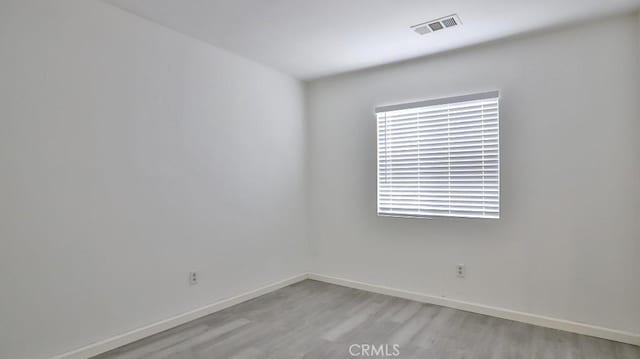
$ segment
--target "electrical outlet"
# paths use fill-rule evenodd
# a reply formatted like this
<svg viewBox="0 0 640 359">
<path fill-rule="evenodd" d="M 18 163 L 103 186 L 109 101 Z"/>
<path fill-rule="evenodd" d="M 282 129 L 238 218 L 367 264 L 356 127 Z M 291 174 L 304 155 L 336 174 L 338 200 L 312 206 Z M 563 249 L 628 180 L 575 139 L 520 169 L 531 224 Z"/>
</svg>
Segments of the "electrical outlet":
<svg viewBox="0 0 640 359">
<path fill-rule="evenodd" d="M 458 264 L 456 270 L 457 277 L 462 278 L 464 278 L 466 273 L 465 265 L 463 264 Z"/>
<path fill-rule="evenodd" d="M 197 272 L 190 272 L 189 275 L 189 281 L 190 285 L 194 285 L 198 284 L 198 277 Z"/>
</svg>

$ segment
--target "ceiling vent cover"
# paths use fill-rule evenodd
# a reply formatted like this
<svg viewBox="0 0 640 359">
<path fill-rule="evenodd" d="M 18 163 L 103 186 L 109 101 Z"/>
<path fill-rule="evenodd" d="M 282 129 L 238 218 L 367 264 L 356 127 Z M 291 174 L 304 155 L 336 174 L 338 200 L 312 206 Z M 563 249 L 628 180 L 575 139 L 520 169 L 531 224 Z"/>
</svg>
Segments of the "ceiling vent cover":
<svg viewBox="0 0 640 359">
<path fill-rule="evenodd" d="M 415 25 L 409 27 L 419 35 L 424 35 L 432 32 L 436 32 L 445 29 L 461 25 L 462 23 L 457 14 L 447 16 Z"/>
</svg>

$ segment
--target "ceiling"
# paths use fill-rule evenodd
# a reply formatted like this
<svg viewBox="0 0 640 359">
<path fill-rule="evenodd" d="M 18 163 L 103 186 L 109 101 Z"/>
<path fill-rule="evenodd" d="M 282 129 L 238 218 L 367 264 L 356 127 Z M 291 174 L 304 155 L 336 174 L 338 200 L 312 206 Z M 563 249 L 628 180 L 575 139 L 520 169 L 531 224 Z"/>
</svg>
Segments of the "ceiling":
<svg viewBox="0 0 640 359">
<path fill-rule="evenodd" d="M 193 37 L 278 69 L 284 72 L 305 80 L 423 56 L 505 37 L 596 17 L 633 10 L 640 7 L 640 0 L 314 0 L 105 0 L 116 6 Z M 410 30 L 409 26 L 457 12 L 464 26 L 421 36 Z"/>
</svg>

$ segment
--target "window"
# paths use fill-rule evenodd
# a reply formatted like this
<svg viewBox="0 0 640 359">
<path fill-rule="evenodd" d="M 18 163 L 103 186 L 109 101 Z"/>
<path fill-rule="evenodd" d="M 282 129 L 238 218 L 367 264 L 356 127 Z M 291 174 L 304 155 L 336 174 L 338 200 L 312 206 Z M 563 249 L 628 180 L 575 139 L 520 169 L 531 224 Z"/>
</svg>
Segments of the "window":
<svg viewBox="0 0 640 359">
<path fill-rule="evenodd" d="M 378 192 L 377 197 L 378 215 L 409 217 L 432 217 L 436 216 L 478 218 L 500 218 L 499 199 L 500 182 L 499 161 L 499 92 L 492 92 L 376 108 L 377 120 Z"/>
</svg>

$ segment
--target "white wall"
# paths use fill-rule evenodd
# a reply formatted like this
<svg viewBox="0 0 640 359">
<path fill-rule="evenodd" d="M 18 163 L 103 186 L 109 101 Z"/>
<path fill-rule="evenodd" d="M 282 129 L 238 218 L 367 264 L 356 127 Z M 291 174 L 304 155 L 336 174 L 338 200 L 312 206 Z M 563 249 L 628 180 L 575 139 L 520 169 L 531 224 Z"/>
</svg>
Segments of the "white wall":
<svg viewBox="0 0 640 359">
<path fill-rule="evenodd" d="M 146 21 L 96 0 L 3 0 L 0 11 L 0 358 L 46 358 L 306 271 L 304 133 L 303 85 L 287 76 Z M 189 287 L 187 280 L 188 271 L 200 271 L 200 285 Z"/>
<path fill-rule="evenodd" d="M 635 15 L 628 15 L 471 48 L 413 61 L 319 80 L 308 84 L 310 186 L 313 270 L 322 274 L 478 303 L 633 332 L 640 333 L 640 167 L 640 91 L 638 59 L 638 23 Z M 502 220 L 405 219 L 376 217 L 376 177 L 375 106 L 491 90 L 501 90 Z M 466 263 L 467 279 L 456 279 L 455 264 Z"/>
</svg>

